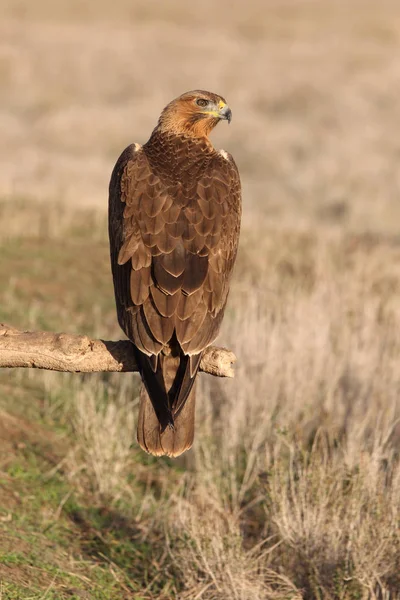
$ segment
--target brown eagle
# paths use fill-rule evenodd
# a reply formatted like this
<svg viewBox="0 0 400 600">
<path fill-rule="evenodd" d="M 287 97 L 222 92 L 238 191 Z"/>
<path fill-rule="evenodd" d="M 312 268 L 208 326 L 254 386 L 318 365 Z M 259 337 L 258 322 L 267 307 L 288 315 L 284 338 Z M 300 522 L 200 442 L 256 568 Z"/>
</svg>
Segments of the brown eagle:
<svg viewBox="0 0 400 600">
<path fill-rule="evenodd" d="M 220 120 L 231 120 L 231 110 L 221 96 L 209 92 L 196 90 L 183 94 L 165 107 L 149 140 L 145 145 L 133 144 L 126 148 L 119 158 L 112 173 L 109 190 L 109 232 L 112 271 L 119 324 L 133 344 L 133 349 L 144 385 L 141 391 L 137 435 L 140 446 L 150 454 L 177 456 L 192 446 L 194 436 L 195 380 L 203 352 L 216 338 L 222 321 L 238 245 L 241 211 L 241 186 L 237 168 L 231 154 L 214 148 L 207 136 Z"/>
</svg>

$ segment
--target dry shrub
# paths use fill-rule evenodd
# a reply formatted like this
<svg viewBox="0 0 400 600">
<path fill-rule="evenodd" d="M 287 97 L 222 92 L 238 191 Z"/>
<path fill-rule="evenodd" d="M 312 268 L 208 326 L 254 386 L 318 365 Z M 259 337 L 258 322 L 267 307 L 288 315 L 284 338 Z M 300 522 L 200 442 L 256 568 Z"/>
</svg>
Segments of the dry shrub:
<svg viewBox="0 0 400 600">
<path fill-rule="evenodd" d="M 249 549 L 244 548 L 239 515 L 221 503 L 221 496 L 211 494 L 209 489 L 197 485 L 194 491 L 178 501 L 173 512 L 173 526 L 170 526 L 170 549 L 176 565 L 181 573 L 182 581 L 186 591 L 181 596 L 182 600 L 198 598 L 210 600 L 252 600 L 301 598 L 298 591 L 285 576 L 279 574 L 268 568 L 266 557 L 270 552 L 270 548 L 264 551 L 264 542 Z"/>
<path fill-rule="evenodd" d="M 131 447 L 135 437 L 135 420 L 131 393 L 110 398 L 106 385 L 97 380 L 91 380 L 82 385 L 75 391 L 72 422 L 77 442 L 75 447 L 69 457 L 69 468 L 72 479 L 76 478 L 82 485 L 82 477 L 100 500 L 114 502 L 127 493 L 131 495 L 133 491 L 127 482 L 127 477 L 134 458 L 134 452 Z"/>
<path fill-rule="evenodd" d="M 364 452 L 356 468 L 350 469 L 346 462 L 346 454 L 332 448 L 319 439 L 308 454 L 290 447 L 289 457 L 277 456 L 268 486 L 267 518 L 272 518 L 284 543 L 274 560 L 295 578 L 297 584 L 308 598 L 335 598 L 339 591 L 343 594 L 358 591 L 364 598 L 396 590 L 400 587 L 400 540 L 398 531 L 400 511 L 399 491 L 400 473 L 399 463 L 390 456 L 388 462 L 382 462 L 381 451 L 377 449 L 371 453 Z"/>
</svg>

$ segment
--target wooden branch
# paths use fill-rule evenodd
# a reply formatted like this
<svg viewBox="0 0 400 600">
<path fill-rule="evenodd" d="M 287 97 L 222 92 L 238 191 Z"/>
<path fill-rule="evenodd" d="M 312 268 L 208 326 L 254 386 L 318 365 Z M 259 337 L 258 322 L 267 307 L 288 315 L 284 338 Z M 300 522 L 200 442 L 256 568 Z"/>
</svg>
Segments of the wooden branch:
<svg viewBox="0 0 400 600">
<path fill-rule="evenodd" d="M 73 335 L 62 333 L 20 331 L 4 324 L 0 324 L 0 367 L 7 368 L 21 367 L 26 368 L 36 368 L 67 372 L 133 372 L 138 370 L 133 354 L 131 342 L 126 340 L 118 341 L 111 341 L 95 340 L 83 335 Z M 234 372 L 232 364 L 236 361 L 236 357 L 231 351 L 221 348 L 210 346 L 204 353 L 200 366 L 200 371 L 222 377 L 234 377 Z"/>
</svg>

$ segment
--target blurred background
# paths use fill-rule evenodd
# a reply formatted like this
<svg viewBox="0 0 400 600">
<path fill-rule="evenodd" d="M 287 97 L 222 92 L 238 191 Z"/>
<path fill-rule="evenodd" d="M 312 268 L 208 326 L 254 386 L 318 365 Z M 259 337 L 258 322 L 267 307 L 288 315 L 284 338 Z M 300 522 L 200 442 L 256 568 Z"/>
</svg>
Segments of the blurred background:
<svg viewBox="0 0 400 600">
<path fill-rule="evenodd" d="M 238 354 L 234 381 L 201 376 L 195 447 L 178 461 L 149 459 L 136 446 L 137 377 L 127 374 L 78 375 L 4 370 L 0 375 L 0 598 L 191 599 L 219 600 L 400 598 L 400 427 L 400 168 L 400 100 L 400 4 L 395 0 L 249 0 L 244 1 L 123 0 L 0 0 L 0 320 L 22 329 L 42 329 L 118 339 L 108 253 L 106 214 L 109 176 L 119 154 L 130 142 L 146 142 L 165 104 L 189 89 L 207 89 L 225 97 L 233 112 L 232 125 L 220 124 L 211 136 L 215 146 L 233 153 L 243 184 L 243 223 L 240 251 L 220 343 Z"/>
<path fill-rule="evenodd" d="M 18 196 L 105 208 L 109 174 L 116 156 L 130 141 L 146 142 L 162 108 L 173 98 L 190 89 L 213 90 L 227 98 L 235 115 L 231 128 L 220 126 L 212 137 L 216 145 L 232 151 L 239 165 L 244 185 L 245 219 L 255 211 L 275 220 L 289 219 L 295 223 L 336 221 L 345 226 L 396 230 L 400 209 L 398 199 L 399 175 L 397 167 L 399 143 L 393 129 L 399 118 L 400 66 L 397 56 L 399 44 L 399 7 L 396 2 L 297 0 L 251 0 L 244 2 L 123 0 L 94 2 L 73 0 L 46 1 L 2 0 L 1 39 L 1 124 L 2 136 L 0 192 L 4 196 Z"/>
</svg>

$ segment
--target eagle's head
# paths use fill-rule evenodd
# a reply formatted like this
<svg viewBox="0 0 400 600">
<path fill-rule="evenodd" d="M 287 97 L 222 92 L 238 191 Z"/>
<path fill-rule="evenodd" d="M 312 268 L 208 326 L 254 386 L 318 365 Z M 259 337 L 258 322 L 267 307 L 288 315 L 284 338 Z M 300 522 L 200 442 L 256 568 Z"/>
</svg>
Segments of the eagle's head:
<svg viewBox="0 0 400 600">
<path fill-rule="evenodd" d="M 164 131 L 169 131 L 173 133 L 189 135 L 195 137 L 207 137 L 213 128 L 217 125 L 220 120 L 226 120 L 230 123 L 232 115 L 231 110 L 223 97 L 210 92 L 199 90 L 194 90 L 183 94 L 168 104 L 162 112 L 159 120 L 158 129 Z"/>
</svg>

